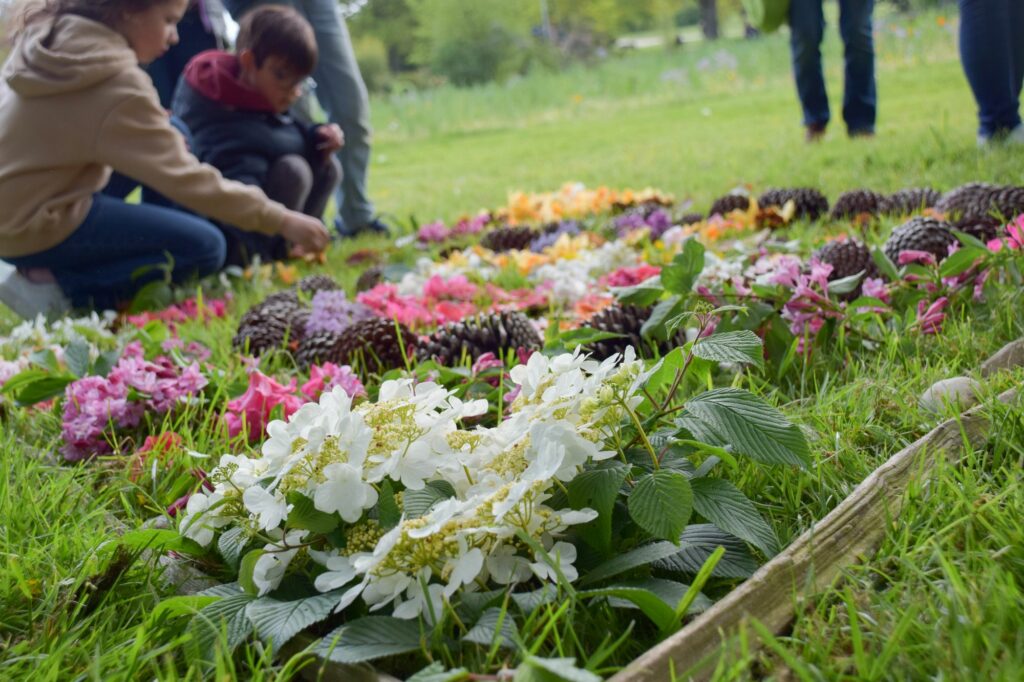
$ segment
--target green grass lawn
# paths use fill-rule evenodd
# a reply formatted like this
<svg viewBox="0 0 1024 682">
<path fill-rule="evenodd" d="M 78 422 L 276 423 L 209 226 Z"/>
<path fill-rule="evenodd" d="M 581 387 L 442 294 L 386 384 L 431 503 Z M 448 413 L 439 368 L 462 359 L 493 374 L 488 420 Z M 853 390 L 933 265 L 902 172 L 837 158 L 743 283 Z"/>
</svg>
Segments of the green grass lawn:
<svg viewBox="0 0 1024 682">
<path fill-rule="evenodd" d="M 880 114 L 877 139 L 849 141 L 837 119 L 823 145 L 805 146 L 783 36 L 632 54 L 600 65 L 474 89 L 409 93 L 374 102 L 375 143 L 371 187 L 380 211 L 420 223 L 502 204 L 511 190 L 546 191 L 572 180 L 615 188 L 657 186 L 705 211 L 712 199 L 737 185 L 818 185 L 832 198 L 855 186 L 887 190 L 927 184 L 945 189 L 974 179 L 1022 184 L 1024 150 L 977 151 L 974 144 L 975 108 L 956 58 L 954 26 L 929 13 L 914 20 L 887 16 L 878 29 Z M 895 521 L 879 553 L 830 592 L 806 602 L 791 630 L 780 637 L 749 636 L 768 645 L 721 664 L 719 679 L 1014 679 L 1024 667 L 1022 474 L 1024 432 L 1020 404 L 996 409 L 991 443 L 914 487 L 903 517 Z M 168 626 L 170 614 L 153 613 L 166 591 L 151 564 L 141 560 L 123 572 L 108 571 L 109 544 L 120 526 L 135 527 L 158 512 L 178 470 L 146 487 L 133 482 L 117 463 L 70 467 L 46 458 L 58 446 L 59 415 L 7 409 L 0 422 L 0 679 L 289 679 L 306 658 L 277 661 L 256 642 L 207 671 L 187 658 L 183 633 Z M 777 386 L 751 378 L 748 388 L 769 397 L 816 433 L 814 466 L 806 472 L 760 469 L 736 477 L 736 482 L 759 506 L 786 543 L 839 503 L 874 467 L 928 430 L 934 421 L 916 408 L 916 397 L 935 380 L 970 370 L 1004 343 L 1024 334 L 1020 292 L 1006 292 L 997 302 L 973 315 L 950 321 L 941 337 L 887 338 L 875 354 L 823 369 L 810 367 L 796 380 Z M 224 357 L 237 315 L 223 323 L 182 325 L 182 335 L 206 342 Z M 841 48 L 832 30 L 825 50 L 834 109 L 840 109 Z M 356 274 L 343 261 L 355 248 L 381 243 L 366 236 L 331 252 L 328 266 L 349 286 Z M 209 435 L 182 433 L 198 450 L 221 448 Z M 992 392 L 1021 384 L 1020 371 L 994 380 Z M 242 291 L 237 313 L 256 293 Z M 619 655 L 637 655 L 637 645 L 627 643 Z"/>
</svg>

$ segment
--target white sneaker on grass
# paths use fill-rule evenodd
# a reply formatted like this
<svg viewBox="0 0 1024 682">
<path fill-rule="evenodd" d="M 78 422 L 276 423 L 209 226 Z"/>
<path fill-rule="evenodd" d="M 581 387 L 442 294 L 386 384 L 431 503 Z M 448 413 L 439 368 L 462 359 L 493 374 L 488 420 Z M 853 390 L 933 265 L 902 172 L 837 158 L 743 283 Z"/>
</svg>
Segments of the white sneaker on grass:
<svg viewBox="0 0 1024 682">
<path fill-rule="evenodd" d="M 988 136 L 979 134 L 977 140 L 978 148 L 985 149 L 1000 145 L 1015 146 L 1024 145 L 1024 124 L 1019 124 L 1007 133 L 999 133 Z"/>
<path fill-rule="evenodd" d="M 0 300 L 23 319 L 34 319 L 40 314 L 47 316 L 61 315 L 70 310 L 70 304 L 57 283 L 36 283 L 32 282 L 14 269 L 8 273 L 6 277 L 0 280 Z"/>
</svg>

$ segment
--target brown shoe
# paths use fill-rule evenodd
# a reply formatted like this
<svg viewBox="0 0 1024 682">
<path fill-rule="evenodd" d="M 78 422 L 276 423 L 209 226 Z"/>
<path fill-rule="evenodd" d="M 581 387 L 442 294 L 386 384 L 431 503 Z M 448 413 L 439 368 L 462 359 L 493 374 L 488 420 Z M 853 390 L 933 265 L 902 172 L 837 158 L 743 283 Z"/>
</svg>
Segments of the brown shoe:
<svg viewBox="0 0 1024 682">
<path fill-rule="evenodd" d="M 824 138 L 826 130 L 826 126 L 822 124 L 813 124 L 805 126 L 805 141 L 808 143 L 816 143 L 820 141 Z"/>
</svg>

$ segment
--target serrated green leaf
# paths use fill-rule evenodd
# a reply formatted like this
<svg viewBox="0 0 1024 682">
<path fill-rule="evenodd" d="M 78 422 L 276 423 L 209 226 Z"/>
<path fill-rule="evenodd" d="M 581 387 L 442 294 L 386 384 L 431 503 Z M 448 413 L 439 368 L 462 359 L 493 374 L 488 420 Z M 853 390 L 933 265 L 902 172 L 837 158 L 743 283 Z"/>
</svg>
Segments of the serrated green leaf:
<svg viewBox="0 0 1024 682">
<path fill-rule="evenodd" d="M 545 584 L 542 588 L 528 592 L 522 593 L 512 593 L 511 598 L 522 611 L 528 613 L 545 604 L 553 602 L 558 596 L 558 591 L 552 584 Z"/>
<path fill-rule="evenodd" d="M 635 286 L 631 287 L 612 287 L 611 291 L 621 303 L 646 307 L 651 305 L 663 295 L 665 289 L 659 276 L 655 276 L 646 280 Z"/>
<path fill-rule="evenodd" d="M 692 512 L 692 493 L 687 476 L 677 471 L 661 469 L 645 475 L 638 480 L 629 498 L 628 505 L 630 516 L 642 528 L 656 538 L 672 541 L 676 540 L 686 525 Z"/>
<path fill-rule="evenodd" d="M 441 662 L 435 662 L 408 678 L 407 682 L 458 682 L 468 679 L 470 674 L 466 669 L 462 668 L 447 670 Z"/>
<path fill-rule="evenodd" d="M 250 541 L 249 535 L 245 534 L 241 527 L 234 527 L 222 533 L 218 540 L 218 549 L 223 559 L 233 568 L 237 568 L 241 559 L 242 553 Z"/>
<path fill-rule="evenodd" d="M 603 554 L 609 553 L 612 546 L 612 512 L 621 487 L 629 472 L 628 468 L 620 463 L 613 463 L 581 473 L 567 485 L 569 503 L 573 509 L 592 508 L 599 514 L 596 519 L 582 526 L 577 527 L 577 532 L 584 541 Z"/>
<path fill-rule="evenodd" d="M 512 682 L 601 682 L 601 678 L 592 672 L 576 667 L 574 658 L 544 658 L 529 656 L 517 670 Z"/>
<path fill-rule="evenodd" d="M 87 374 L 90 366 L 90 352 L 89 345 L 85 342 L 81 340 L 76 340 L 67 345 L 64 351 L 64 357 L 65 363 L 71 373 L 80 378 Z"/>
<path fill-rule="evenodd" d="M 395 498 L 395 493 L 390 480 L 385 479 L 382 483 L 377 508 L 378 516 L 378 520 L 383 530 L 387 531 L 397 526 L 401 519 L 402 513 Z"/>
<path fill-rule="evenodd" d="M 237 592 L 238 586 L 234 585 L 236 592 L 220 599 L 200 610 L 189 623 L 187 632 L 192 635 L 193 642 L 198 649 L 201 659 L 208 662 L 213 662 L 216 643 L 223 633 L 224 637 L 228 652 L 232 650 L 247 638 L 254 629 L 246 613 L 246 607 L 256 599 L 247 593 Z"/>
<path fill-rule="evenodd" d="M 293 492 L 286 496 L 287 503 L 292 506 L 287 518 L 287 526 L 291 528 L 308 530 L 316 533 L 327 534 L 340 525 L 340 519 L 337 514 L 329 514 L 316 509 L 313 501 L 301 493 Z"/>
<path fill-rule="evenodd" d="M 667 341 L 671 335 L 667 321 L 676 317 L 686 300 L 678 295 L 673 295 L 668 298 L 660 301 L 655 305 L 647 319 L 641 326 L 641 337 L 650 338 L 662 341 Z"/>
<path fill-rule="evenodd" d="M 694 238 L 686 241 L 681 252 L 675 256 L 671 264 L 661 270 L 661 281 L 666 291 L 684 296 L 690 293 L 694 284 L 703 270 L 705 262 L 705 247 Z"/>
<path fill-rule="evenodd" d="M 615 576 L 638 567 L 644 566 L 673 555 L 679 551 L 679 547 L 675 543 L 662 541 L 644 545 L 603 563 L 581 576 L 578 583 L 582 586 L 590 585 Z M 517 595 L 513 595 L 514 600 Z"/>
<path fill-rule="evenodd" d="M 428 482 L 421 490 L 406 490 L 403 494 L 403 511 L 406 519 L 412 519 L 419 518 L 427 514 L 434 505 L 443 500 L 454 497 L 455 492 L 451 485 L 443 481 Z"/>
<path fill-rule="evenodd" d="M 738 489 L 727 480 L 716 478 L 697 478 L 690 481 L 692 487 L 694 508 L 699 514 L 719 528 L 752 544 L 770 557 L 778 552 L 778 540 L 773 530 L 758 513 L 753 503 Z"/>
<path fill-rule="evenodd" d="M 809 447 L 802 431 L 788 420 L 777 410 L 753 394 L 741 389 L 725 388 L 714 390 L 698 395 L 686 402 L 684 414 L 676 423 L 688 431 L 697 439 L 768 464 L 784 464 L 807 468 L 810 462 Z"/>
<path fill-rule="evenodd" d="M 268 597 L 262 597 L 250 603 L 246 612 L 261 638 L 270 642 L 273 650 L 277 650 L 302 630 L 327 618 L 338 604 L 343 590 L 330 592 L 292 601 L 281 601 Z"/>
<path fill-rule="evenodd" d="M 749 578 L 757 569 L 758 565 L 744 542 L 710 524 L 690 524 L 680 537 L 680 544 L 675 553 L 668 557 L 658 559 L 654 564 L 657 568 L 687 575 L 696 575 L 707 560 L 719 546 L 723 547 L 726 553 L 714 568 L 711 576 L 725 578 Z"/>
<path fill-rule="evenodd" d="M 742 330 L 717 334 L 700 339 L 692 346 L 692 351 L 695 356 L 705 359 L 718 362 L 751 363 L 759 367 L 763 365 L 763 347 L 760 338 L 751 331 Z"/>
<path fill-rule="evenodd" d="M 91 373 L 98 376 L 106 377 L 117 363 L 121 355 L 121 351 L 116 349 L 101 353 L 92 366 Z"/>
<path fill-rule="evenodd" d="M 313 651 L 318 656 L 340 663 L 352 664 L 415 651 L 421 649 L 421 632 L 417 622 L 382 616 L 367 616 L 341 626 L 324 637 L 315 647 Z"/>
<path fill-rule="evenodd" d="M 29 355 L 29 361 L 31 364 L 53 372 L 60 371 L 60 366 L 54 351 L 50 349 L 45 349 L 36 351 Z"/>
<path fill-rule="evenodd" d="M 498 646 L 515 650 L 518 633 L 512 614 L 499 608 L 491 608 L 484 612 L 467 634 L 463 638 L 463 640 L 489 647 L 498 642 Z"/>
<path fill-rule="evenodd" d="M 659 366 L 648 378 L 645 387 L 650 394 L 656 394 L 660 391 L 669 387 L 676 374 L 682 367 L 684 363 L 683 348 L 677 347 L 663 357 Z"/>
</svg>

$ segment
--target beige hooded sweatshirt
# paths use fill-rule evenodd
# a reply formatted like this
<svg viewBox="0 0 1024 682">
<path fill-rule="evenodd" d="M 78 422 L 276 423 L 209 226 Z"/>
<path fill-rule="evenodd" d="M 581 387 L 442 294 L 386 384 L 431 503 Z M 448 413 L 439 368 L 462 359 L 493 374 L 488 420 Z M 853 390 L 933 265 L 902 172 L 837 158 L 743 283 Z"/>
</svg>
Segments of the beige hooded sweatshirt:
<svg viewBox="0 0 1024 682">
<path fill-rule="evenodd" d="M 15 257 L 37 253 L 59 244 L 76 230 L 90 209 L 93 195 L 107 185 L 112 168 L 150 187 L 188 209 L 246 230 L 275 234 L 283 224 L 286 208 L 264 196 L 260 189 L 224 179 L 214 167 L 201 163 L 187 150 L 182 135 L 172 127 L 148 76 L 138 65 L 136 56 L 124 37 L 106 25 L 77 15 L 65 15 L 30 25 L 21 36 L 0 75 L 0 257 Z"/>
</svg>

